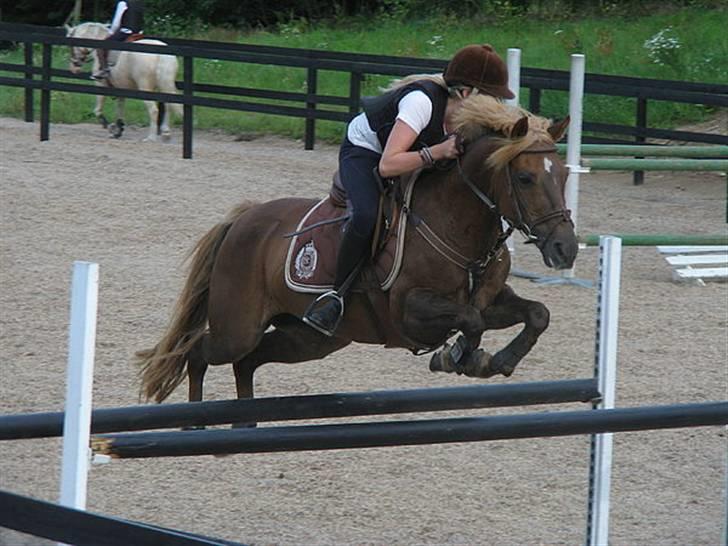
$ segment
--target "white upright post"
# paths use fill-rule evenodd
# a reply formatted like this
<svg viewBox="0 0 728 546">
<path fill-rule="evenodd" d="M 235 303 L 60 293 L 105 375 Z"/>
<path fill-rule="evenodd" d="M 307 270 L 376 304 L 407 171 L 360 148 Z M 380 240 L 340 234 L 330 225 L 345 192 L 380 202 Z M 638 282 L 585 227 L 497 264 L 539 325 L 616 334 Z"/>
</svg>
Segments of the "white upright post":
<svg viewBox="0 0 728 546">
<path fill-rule="evenodd" d="M 571 217 L 576 229 L 578 227 L 577 223 L 579 179 L 580 173 L 584 172 L 580 164 L 581 157 L 583 104 L 585 69 L 585 56 L 581 54 L 571 54 L 571 61 L 569 103 L 570 124 L 568 129 L 566 162 L 569 169 L 569 174 L 566 185 L 566 206 L 571 212 Z M 563 271 L 563 277 L 574 278 L 574 268 Z"/>
<path fill-rule="evenodd" d="M 517 48 L 509 48 L 507 51 L 508 86 L 508 87 L 515 96 L 513 99 L 507 99 L 505 103 L 514 106 L 519 106 L 520 84 L 521 56 L 521 50 Z"/>
<path fill-rule="evenodd" d="M 519 106 L 520 86 L 521 56 L 521 50 L 518 48 L 508 48 L 507 53 L 508 87 L 515 96 L 513 99 L 506 99 L 506 104 L 513 106 Z M 513 234 L 506 241 L 507 248 L 512 255 L 516 254 Z M 508 228 L 507 223 L 503 222 L 504 229 Z"/>
<path fill-rule="evenodd" d="M 595 373 L 601 398 L 595 409 L 613 409 L 615 404 L 617 350 L 621 264 L 621 238 L 601 236 L 600 241 L 600 269 L 595 359 Z M 613 433 L 592 434 L 591 441 L 588 516 L 586 546 L 608 546 L 610 492 L 613 438 Z"/>
<path fill-rule="evenodd" d="M 83 510 L 86 506 L 87 478 L 90 455 L 89 443 L 92 400 L 93 369 L 95 349 L 96 324 L 98 293 L 98 264 L 76 261 L 74 265 L 71 299 L 66 399 L 64 426 L 60 504 L 69 507 Z"/>
</svg>

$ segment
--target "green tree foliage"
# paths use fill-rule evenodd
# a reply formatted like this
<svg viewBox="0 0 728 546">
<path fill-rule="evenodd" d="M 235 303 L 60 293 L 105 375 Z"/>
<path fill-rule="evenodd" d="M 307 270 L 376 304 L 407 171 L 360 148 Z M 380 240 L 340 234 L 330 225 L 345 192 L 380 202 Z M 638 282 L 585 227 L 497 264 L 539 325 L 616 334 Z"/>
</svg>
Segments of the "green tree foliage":
<svg viewBox="0 0 728 546">
<path fill-rule="evenodd" d="M 148 26 L 159 27 L 161 22 L 173 21 L 179 26 L 205 25 L 239 28 L 266 27 L 301 19 L 312 21 L 339 20 L 344 17 L 356 17 L 378 15 L 393 18 L 420 19 L 438 15 L 474 18 L 492 22 L 493 18 L 521 16 L 562 19 L 584 15 L 653 13 L 657 10 L 688 5 L 692 6 L 719 7 L 721 0 L 673 0 L 666 2 L 635 0 L 333 0 L 245 0 L 145 0 Z M 63 24 L 73 8 L 75 0 L 58 0 L 51 2 L 44 0 L 3 0 L 0 6 L 0 19 L 4 21 L 57 26 Z M 116 0 L 83 0 L 81 19 L 89 21 L 109 21 Z"/>
</svg>

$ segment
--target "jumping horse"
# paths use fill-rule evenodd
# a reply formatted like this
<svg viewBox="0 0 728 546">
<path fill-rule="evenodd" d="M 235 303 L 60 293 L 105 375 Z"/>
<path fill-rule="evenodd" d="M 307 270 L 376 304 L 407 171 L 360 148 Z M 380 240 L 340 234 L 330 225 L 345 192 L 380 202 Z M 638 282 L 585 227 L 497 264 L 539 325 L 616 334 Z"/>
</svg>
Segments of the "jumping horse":
<svg viewBox="0 0 728 546">
<path fill-rule="evenodd" d="M 324 336 L 300 320 L 313 296 L 291 290 L 283 279 L 289 241 L 285 236 L 296 230 L 300 219 L 318 202 L 312 199 L 284 198 L 262 203 L 244 202 L 199 240 L 192 253 L 191 269 L 167 332 L 154 348 L 135 353 L 141 376 L 141 396 L 161 402 L 184 380 L 185 368 L 189 381 L 189 401 L 201 401 L 204 375 L 208 366 L 233 362 L 238 398 L 253 398 L 253 374 L 258 367 L 267 362 L 293 363 L 320 359 L 355 342 L 403 348 L 416 352 L 436 351 L 430 360 L 430 370 L 461 373 L 471 377 L 510 376 L 549 324 L 550 313 L 542 303 L 520 298 L 506 282 L 511 266 L 502 219 L 539 248 L 545 265 L 558 269 L 571 268 L 577 253 L 578 243 L 563 196 L 568 171 L 554 146 L 568 127 L 568 117 L 558 124 L 482 95 L 466 98 L 455 122 L 465 151 L 449 168 L 424 170 L 415 182 L 402 221 L 412 228 L 407 231 L 399 274 L 386 292 L 370 281 L 367 265 L 347 301 L 344 318 L 333 337 Z M 479 347 L 485 330 L 507 328 L 520 323 L 524 327 L 504 348 L 492 355 Z M 458 331 L 462 334 L 452 346 L 447 341 Z"/>
<path fill-rule="evenodd" d="M 95 82 L 100 87 L 113 87 L 146 91 L 157 91 L 165 93 L 177 93 L 175 81 L 179 65 L 175 56 L 127 51 L 119 51 L 109 50 L 110 74 L 106 80 Z M 164 140 L 169 140 L 170 136 L 168 105 L 177 115 L 182 116 L 182 107 L 176 103 L 167 105 L 150 101 L 144 101 L 148 112 L 150 127 L 145 141 L 155 141 L 159 135 Z M 110 125 L 103 113 L 105 95 L 97 95 L 94 115 L 104 128 L 108 127 L 112 135 L 118 139 L 123 132 L 125 97 L 117 97 L 117 121 Z M 109 36 L 109 28 L 101 23 L 87 22 L 74 27 L 66 26 L 67 37 L 103 40 Z M 76 46 L 71 48 L 70 64 L 69 69 L 74 74 L 80 73 L 82 66 L 93 59 L 93 70 L 98 72 L 100 64 L 96 48 Z M 135 43 L 151 45 L 168 45 L 162 41 L 151 39 L 138 39 Z"/>
</svg>

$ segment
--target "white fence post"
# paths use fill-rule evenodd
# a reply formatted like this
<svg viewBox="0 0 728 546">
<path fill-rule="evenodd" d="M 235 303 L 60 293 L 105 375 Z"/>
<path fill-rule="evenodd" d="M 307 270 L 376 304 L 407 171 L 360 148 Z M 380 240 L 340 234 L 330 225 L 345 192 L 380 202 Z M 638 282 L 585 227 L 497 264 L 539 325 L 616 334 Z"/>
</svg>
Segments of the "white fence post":
<svg viewBox="0 0 728 546">
<path fill-rule="evenodd" d="M 87 479 L 90 456 L 89 442 L 91 415 L 98 293 L 98 264 L 76 261 L 74 265 L 71 298 L 66 399 L 64 426 L 60 504 L 69 507 L 84 510 L 86 505 Z"/>
<path fill-rule="evenodd" d="M 600 266 L 595 355 L 595 373 L 601 398 L 595 409 L 613 409 L 615 405 L 617 350 L 619 313 L 621 263 L 621 238 L 603 235 L 600 239 Z M 588 514 L 586 546 L 608 546 L 610 492 L 613 437 L 612 432 L 591 435 L 589 490 Z"/>
</svg>

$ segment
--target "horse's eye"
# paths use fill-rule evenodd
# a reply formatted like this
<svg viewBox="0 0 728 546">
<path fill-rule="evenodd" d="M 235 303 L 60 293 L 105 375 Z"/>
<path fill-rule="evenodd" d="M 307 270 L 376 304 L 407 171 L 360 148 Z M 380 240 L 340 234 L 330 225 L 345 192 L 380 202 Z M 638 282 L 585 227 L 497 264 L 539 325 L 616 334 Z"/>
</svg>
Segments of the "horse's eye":
<svg viewBox="0 0 728 546">
<path fill-rule="evenodd" d="M 521 172 L 516 175 L 517 180 L 521 183 L 525 185 L 530 184 L 534 182 L 534 177 L 529 173 L 525 172 Z"/>
</svg>

